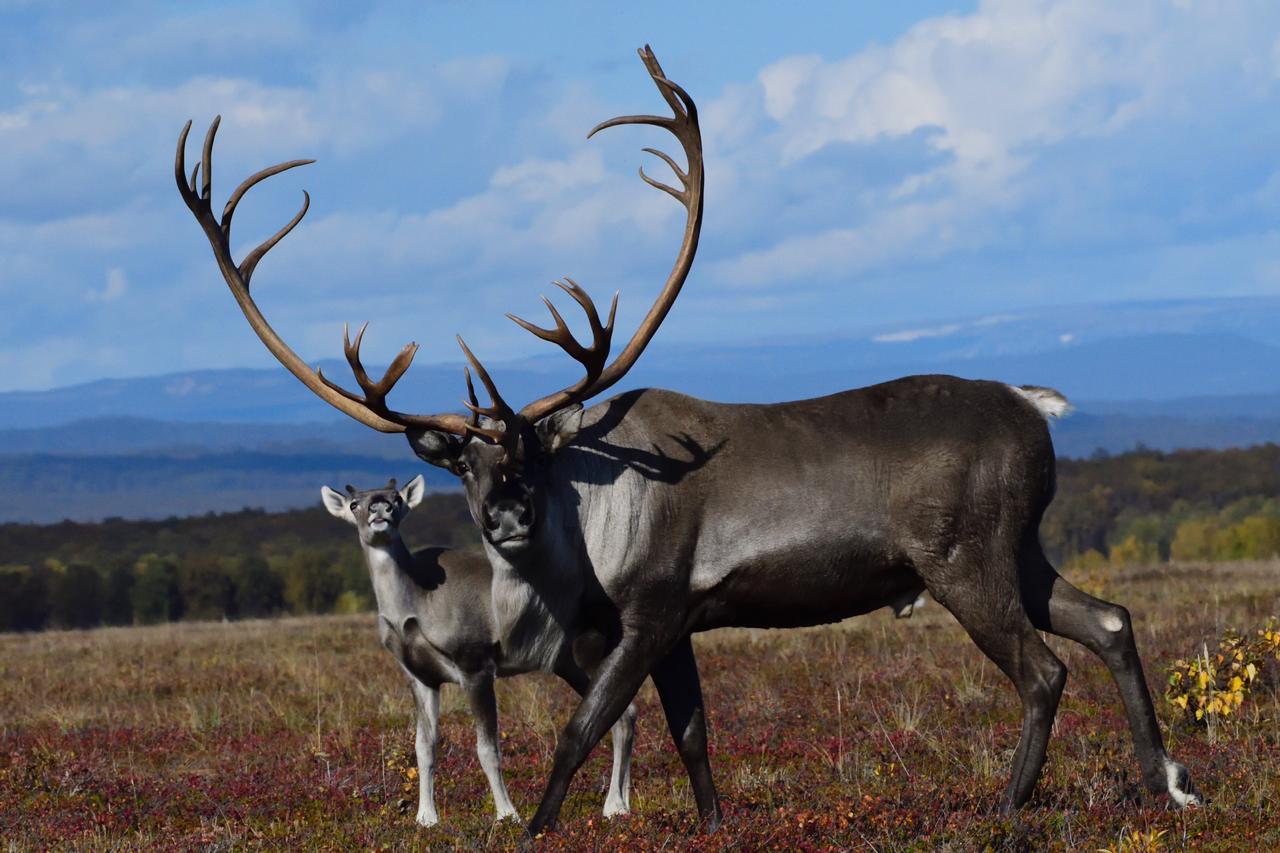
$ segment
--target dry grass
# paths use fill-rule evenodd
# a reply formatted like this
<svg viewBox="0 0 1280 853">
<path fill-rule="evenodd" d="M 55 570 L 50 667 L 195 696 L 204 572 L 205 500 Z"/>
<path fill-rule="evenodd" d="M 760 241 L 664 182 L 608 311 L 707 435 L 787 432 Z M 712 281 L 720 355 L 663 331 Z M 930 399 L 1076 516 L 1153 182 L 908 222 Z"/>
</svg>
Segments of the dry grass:
<svg viewBox="0 0 1280 853">
<path fill-rule="evenodd" d="M 1212 744 L 1196 729 L 1168 731 L 1171 751 L 1190 768 L 1211 806 L 1183 814 L 1167 810 L 1163 799 L 1143 794 L 1118 698 L 1106 670 L 1084 650 L 1064 641 L 1049 641 L 1072 670 L 1038 792 L 1028 808 L 1010 819 L 992 813 L 1018 734 L 1019 706 L 1011 687 L 932 601 L 903 622 L 881 613 L 829 627 L 788 631 L 729 630 L 698 637 L 698 654 L 711 713 L 713 762 L 727 814 L 726 827 L 712 837 L 696 836 L 689 788 L 649 686 L 642 693 L 631 817 L 607 822 L 598 817 L 607 783 L 608 750 L 599 748 L 576 782 L 558 833 L 541 842 L 553 848 L 846 849 L 1105 849 L 1138 832 L 1157 847 L 1280 849 L 1280 705 L 1274 684 L 1260 688 Z M 399 768 L 412 765 L 411 699 L 397 670 L 377 644 L 371 615 L 0 636 L 0 834 L 12 848 L 384 849 L 512 847 L 521 836 L 514 826 L 494 827 L 487 789 L 474 756 L 471 723 L 457 690 L 444 692 L 438 796 L 444 823 L 428 831 L 413 826 L 416 792 Z M 1232 626 L 1246 631 L 1277 611 L 1280 563 L 1130 569 L 1114 578 L 1106 595 L 1130 607 L 1158 702 L 1166 666 Z M 500 684 L 504 755 L 511 795 L 526 816 L 532 813 L 550 765 L 556 732 L 572 708 L 572 693 L 553 679 L 533 675 Z"/>
</svg>

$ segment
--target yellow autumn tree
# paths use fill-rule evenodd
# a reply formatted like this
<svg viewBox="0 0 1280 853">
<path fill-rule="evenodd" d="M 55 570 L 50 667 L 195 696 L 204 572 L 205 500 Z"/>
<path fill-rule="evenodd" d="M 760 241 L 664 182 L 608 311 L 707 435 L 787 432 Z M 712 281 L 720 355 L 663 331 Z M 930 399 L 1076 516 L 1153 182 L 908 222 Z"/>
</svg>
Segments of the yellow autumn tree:
<svg viewBox="0 0 1280 853">
<path fill-rule="evenodd" d="M 1112 566 L 1117 567 L 1133 565 L 1147 565 L 1159 562 L 1159 551 L 1156 543 L 1140 539 L 1135 535 L 1131 534 L 1110 548 L 1109 556 Z"/>
<path fill-rule="evenodd" d="M 1214 559 L 1217 552 L 1218 525 L 1215 519 L 1207 518 L 1190 518 L 1180 523 L 1170 546 L 1170 557 L 1176 561 L 1201 561 Z"/>
</svg>

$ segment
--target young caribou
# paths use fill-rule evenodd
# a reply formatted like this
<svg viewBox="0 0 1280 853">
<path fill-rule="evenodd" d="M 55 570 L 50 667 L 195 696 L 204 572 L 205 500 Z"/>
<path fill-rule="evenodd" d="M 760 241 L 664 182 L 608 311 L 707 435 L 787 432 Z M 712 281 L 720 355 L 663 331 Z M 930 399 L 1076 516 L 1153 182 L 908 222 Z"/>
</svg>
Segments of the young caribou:
<svg viewBox="0 0 1280 853">
<path fill-rule="evenodd" d="M 491 598 L 491 569 L 483 554 L 432 547 L 411 552 L 400 535 L 400 523 L 423 498 L 424 484 L 421 474 L 398 491 L 394 479 L 384 488 L 360 491 L 348 485 L 344 495 L 326 486 L 321 489 L 323 504 L 331 514 L 355 526 L 364 552 L 377 604 L 380 640 L 408 675 L 417 710 L 415 745 L 419 771 L 418 824 L 429 827 L 440 821 L 434 799 L 434 758 L 438 736 L 439 686 L 445 683 L 459 684 L 465 692 L 475 721 L 478 758 L 492 791 L 498 820 L 520 818 L 510 799 L 501 775 L 494 679 L 540 669 L 541 660 L 527 649 L 503 648 L 498 640 Z M 607 817 L 629 812 L 630 763 L 636 711 L 631 707 L 613 728 L 613 770 L 603 813 Z M 565 650 L 552 661 L 554 672 L 584 695 L 590 679 Z"/>
</svg>

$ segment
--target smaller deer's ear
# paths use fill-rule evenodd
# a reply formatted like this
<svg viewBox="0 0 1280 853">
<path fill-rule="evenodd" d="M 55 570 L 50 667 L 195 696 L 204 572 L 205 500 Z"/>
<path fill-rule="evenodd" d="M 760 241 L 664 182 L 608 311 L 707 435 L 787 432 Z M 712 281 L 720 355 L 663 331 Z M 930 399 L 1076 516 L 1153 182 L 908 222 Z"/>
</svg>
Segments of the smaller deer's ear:
<svg viewBox="0 0 1280 853">
<path fill-rule="evenodd" d="M 406 437 L 415 454 L 424 461 L 435 466 L 451 471 L 461 449 L 461 442 L 449 433 L 433 430 L 414 430 L 406 431 Z"/>
<path fill-rule="evenodd" d="M 351 523 L 355 523 L 355 519 L 349 507 L 350 498 L 326 486 L 322 486 L 321 493 L 323 503 L 328 512 L 335 517 L 340 518 Z"/>
<path fill-rule="evenodd" d="M 411 509 L 417 506 L 422 500 L 425 493 L 425 483 L 423 475 L 419 474 L 399 491 L 399 493 L 407 508 Z"/>
<path fill-rule="evenodd" d="M 553 454 L 571 442 L 579 432 L 584 411 L 580 404 L 575 404 L 539 420 L 535 425 L 535 430 L 544 451 L 549 454 Z"/>
</svg>

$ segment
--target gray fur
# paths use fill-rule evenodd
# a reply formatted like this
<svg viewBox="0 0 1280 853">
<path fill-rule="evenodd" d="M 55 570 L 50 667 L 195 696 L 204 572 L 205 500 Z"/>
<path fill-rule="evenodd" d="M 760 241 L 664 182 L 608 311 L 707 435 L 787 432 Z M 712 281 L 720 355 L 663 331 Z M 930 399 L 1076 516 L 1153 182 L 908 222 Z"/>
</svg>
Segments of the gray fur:
<svg viewBox="0 0 1280 853">
<path fill-rule="evenodd" d="M 420 475 L 399 492 L 393 487 L 362 491 L 349 488 L 346 496 L 324 486 L 321 499 L 330 513 L 357 527 L 378 606 L 380 640 L 409 676 L 417 710 L 416 750 L 419 769 L 419 825 L 432 826 L 439 820 L 434 800 L 434 760 L 438 731 L 439 685 L 458 683 L 466 693 L 476 726 L 477 754 L 493 795 L 498 820 L 519 817 L 505 787 L 501 772 L 494 678 L 543 669 L 558 674 L 580 694 L 586 691 L 590 681 L 564 632 L 531 648 L 527 637 L 512 632 L 500 637 L 491 590 L 494 584 L 489 563 L 478 553 L 435 548 L 410 552 L 400 536 L 399 524 L 422 497 L 423 481 Z M 629 706 L 613 727 L 615 765 L 604 810 L 606 817 L 629 811 L 630 760 L 636 711 Z M 539 626 L 548 621 L 532 602 L 531 618 L 504 610 L 504 618 L 515 625 L 527 621 Z M 594 658 L 577 656 L 588 667 L 599 661 L 599 654 Z"/>
</svg>

